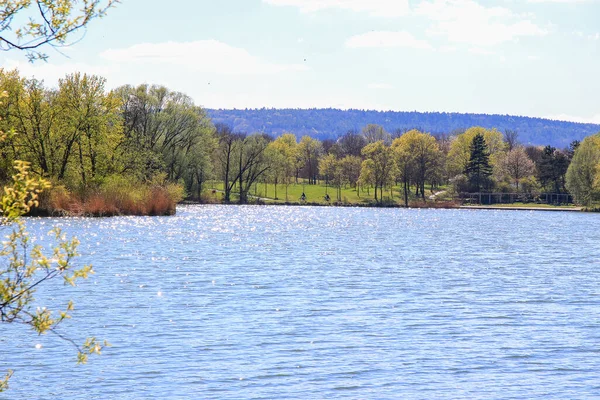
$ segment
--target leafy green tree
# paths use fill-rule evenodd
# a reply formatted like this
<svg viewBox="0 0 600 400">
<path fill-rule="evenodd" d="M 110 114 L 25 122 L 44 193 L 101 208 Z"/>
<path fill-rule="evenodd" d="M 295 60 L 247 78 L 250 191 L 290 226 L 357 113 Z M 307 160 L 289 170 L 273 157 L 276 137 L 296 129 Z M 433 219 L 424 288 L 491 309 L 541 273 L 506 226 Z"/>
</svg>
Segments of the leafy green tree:
<svg viewBox="0 0 600 400">
<path fill-rule="evenodd" d="M 356 189 L 357 194 L 360 195 L 359 184 L 360 175 L 361 171 L 361 167 L 362 161 L 360 157 L 356 156 L 348 155 L 340 160 L 341 173 L 343 177 L 343 181 L 346 182 Z"/>
<path fill-rule="evenodd" d="M 598 174 L 600 166 L 600 134 L 586 137 L 575 150 L 573 158 L 566 175 L 566 185 L 569 191 L 575 198 L 578 203 L 590 206 L 593 201 L 597 199 L 600 192 L 600 175 Z"/>
<path fill-rule="evenodd" d="M 341 160 L 332 154 L 328 154 L 320 159 L 319 164 L 319 171 L 320 175 L 324 177 L 326 181 L 326 184 L 332 184 L 336 189 L 336 196 L 338 201 L 341 201 L 341 188 L 344 182 L 344 177 Z"/>
<path fill-rule="evenodd" d="M 201 200 L 205 182 L 215 177 L 215 169 L 212 157 L 218 146 L 218 142 L 213 132 L 207 132 L 195 142 L 186 155 L 187 161 L 187 171 L 184 175 L 184 181 L 188 194 L 196 193 L 196 199 Z"/>
<path fill-rule="evenodd" d="M 117 165 L 122 164 L 122 160 L 115 157 L 119 143 L 123 141 L 120 110 L 121 103 L 118 97 L 112 92 L 106 92 L 104 78 L 93 75 L 74 73 L 59 80 L 59 88 L 56 94 L 56 106 L 59 111 L 56 117 L 57 123 L 53 134 L 62 145 L 63 149 L 58 179 L 63 180 L 70 164 L 73 170 L 70 175 L 79 175 L 79 182 L 81 187 L 85 188 L 91 183 L 97 183 L 98 179 L 117 172 Z"/>
<path fill-rule="evenodd" d="M 94 19 L 103 17 L 109 8 L 115 5 L 120 0 L 84 0 L 80 1 L 74 0 L 5 0 L 0 3 L 0 50 L 6 51 L 15 49 L 25 51 L 30 61 L 41 59 L 46 60 L 48 56 L 39 49 L 46 45 L 57 47 L 63 47 L 69 45 L 69 40 L 75 32 L 86 28 L 89 23 Z"/>
<path fill-rule="evenodd" d="M 285 182 L 285 163 L 283 154 L 279 151 L 274 144 L 276 142 L 270 142 L 265 151 L 265 155 L 267 162 L 270 166 L 267 172 L 263 176 L 263 182 L 266 184 L 271 182 L 274 186 L 274 199 L 278 200 L 278 185 Z M 265 188 L 265 197 L 268 197 L 267 192 Z M 287 194 L 286 196 L 286 202 L 287 200 Z"/>
<path fill-rule="evenodd" d="M 137 87 L 126 86 L 116 89 L 122 101 L 123 126 L 125 141 L 120 148 L 127 154 L 134 154 L 128 159 L 130 163 L 126 170 L 145 172 L 144 179 L 149 179 L 158 172 L 165 172 L 171 181 L 176 181 L 182 178 L 188 169 L 192 148 L 205 140 L 207 135 L 212 135 L 214 128 L 205 110 L 195 105 L 190 97 L 180 92 L 174 92 L 162 86 L 144 84 Z"/>
<path fill-rule="evenodd" d="M 248 194 L 253 184 L 264 174 L 269 170 L 270 165 L 265 154 L 270 139 L 261 134 L 254 134 L 248 136 L 238 143 L 236 157 L 237 176 L 233 180 L 238 183 L 239 191 L 239 200 L 240 204 L 246 204 L 248 201 Z"/>
<path fill-rule="evenodd" d="M 296 169 L 297 161 L 298 146 L 295 135 L 288 133 L 284 133 L 268 145 L 272 160 L 271 165 L 271 173 L 275 186 L 275 197 L 277 198 L 277 182 L 283 182 L 285 186 L 286 195 L 286 201 L 288 201 L 288 188 L 292 178 Z"/>
<path fill-rule="evenodd" d="M 10 142 L 11 160 L 23 159 L 32 163 L 32 171 L 40 176 L 53 177 L 58 175 L 61 165 L 61 160 L 67 157 L 65 154 L 67 146 L 61 131 L 57 127 L 59 108 L 56 101 L 56 94 L 48 91 L 39 80 L 31 79 L 22 79 L 16 71 L 6 72 L 0 71 L 0 76 L 2 87 L 8 94 L 3 111 L 5 128 L 17 134 Z"/>
<path fill-rule="evenodd" d="M 447 163 L 447 168 L 448 172 L 451 177 L 463 173 L 469 163 L 471 155 L 470 148 L 475 136 L 480 134 L 484 137 L 490 155 L 489 159 L 492 166 L 496 166 L 497 163 L 507 146 L 504 140 L 502 133 L 495 129 L 487 129 L 480 127 L 471 127 L 463 133 L 458 134 L 452 141 L 448 154 Z"/>
<path fill-rule="evenodd" d="M 369 196 L 369 188 L 375 185 L 375 170 L 374 161 L 371 159 L 367 159 L 362 161 L 359 179 L 359 184 L 364 190 L 365 186 L 367 189 L 367 193 Z"/>
<path fill-rule="evenodd" d="M 396 168 L 394 162 L 393 153 L 390 147 L 385 145 L 383 141 L 377 141 L 377 142 L 369 144 L 363 148 L 362 153 L 366 159 L 371 161 L 367 163 L 363 163 L 363 168 L 365 168 L 364 176 L 372 176 L 372 180 L 375 190 L 374 196 L 376 202 L 381 202 L 383 199 L 383 190 L 384 186 L 391 184 L 396 173 Z M 363 175 L 362 170 L 360 175 Z M 379 190 L 379 198 L 378 195 L 378 188 Z"/>
<path fill-rule="evenodd" d="M 317 184 L 318 166 L 318 162 L 324 151 L 323 150 L 322 144 L 319 140 L 311 138 L 310 136 L 303 136 L 298 145 L 298 151 L 297 153 L 309 184 Z"/>
<path fill-rule="evenodd" d="M 405 207 L 408 207 L 409 203 L 409 198 L 410 182 L 415 166 L 414 154 L 411 152 L 409 140 L 410 135 L 405 134 L 393 141 L 392 147 L 398 171 L 398 178 L 402 181 L 404 202 Z"/>
<path fill-rule="evenodd" d="M 471 186 L 471 190 L 475 192 L 479 192 L 490 187 L 490 178 L 493 171 L 489 159 L 490 156 L 488 147 L 482 134 L 478 133 L 474 137 L 470 147 L 470 159 L 465 169 L 465 173 L 469 180 Z"/>
<path fill-rule="evenodd" d="M 425 196 L 425 183 L 436 176 L 436 170 L 440 165 L 438 160 L 443 156 L 434 137 L 429 134 L 421 132 L 417 130 L 410 130 L 395 140 L 392 144 L 398 169 L 399 177 L 403 181 L 405 206 L 408 206 L 408 187 L 411 180 L 415 182 L 417 187 L 417 195 L 421 195 L 424 200 Z"/>
<path fill-rule="evenodd" d="M 332 154 L 328 154 L 324 156 L 319 160 L 319 173 L 324 179 L 328 185 L 335 175 L 335 171 L 338 166 L 338 160 L 336 156 Z"/>
</svg>

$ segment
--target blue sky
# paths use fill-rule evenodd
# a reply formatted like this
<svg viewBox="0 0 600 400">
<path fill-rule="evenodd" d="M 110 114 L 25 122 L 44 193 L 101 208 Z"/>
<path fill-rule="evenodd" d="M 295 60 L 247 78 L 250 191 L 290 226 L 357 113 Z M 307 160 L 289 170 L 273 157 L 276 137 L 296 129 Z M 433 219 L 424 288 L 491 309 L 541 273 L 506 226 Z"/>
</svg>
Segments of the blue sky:
<svg viewBox="0 0 600 400">
<path fill-rule="evenodd" d="M 176 0 L 169 2 L 154 0 L 124 0 L 102 20 L 92 23 L 81 41 L 59 53 L 49 49 L 50 60 L 46 63 L 28 64 L 21 53 L 0 53 L 0 67 L 19 69 L 25 75 L 38 77 L 52 87 L 66 73 L 76 70 L 106 76 L 108 88 L 124 84 L 157 83 L 188 94 L 200 105 L 212 108 L 301 107 L 325 107 L 391 110 L 446 111 L 524 115 L 600 123 L 600 0 L 308 0 Z"/>
</svg>

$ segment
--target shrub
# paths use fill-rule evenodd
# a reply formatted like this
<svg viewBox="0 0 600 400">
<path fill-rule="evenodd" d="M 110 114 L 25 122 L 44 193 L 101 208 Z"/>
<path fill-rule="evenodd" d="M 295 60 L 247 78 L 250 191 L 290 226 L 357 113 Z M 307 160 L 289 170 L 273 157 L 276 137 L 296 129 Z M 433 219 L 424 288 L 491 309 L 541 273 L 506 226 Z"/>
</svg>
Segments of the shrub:
<svg viewBox="0 0 600 400">
<path fill-rule="evenodd" d="M 65 186 L 55 186 L 41 201 L 41 208 L 49 214 L 102 216 L 125 215 L 173 215 L 176 210 L 176 204 L 184 198 L 185 194 L 183 187 L 177 184 L 168 183 L 163 180 L 150 183 L 144 183 L 122 176 L 110 176 L 103 181 L 97 189 L 88 188 L 77 193 L 70 192 Z"/>
</svg>

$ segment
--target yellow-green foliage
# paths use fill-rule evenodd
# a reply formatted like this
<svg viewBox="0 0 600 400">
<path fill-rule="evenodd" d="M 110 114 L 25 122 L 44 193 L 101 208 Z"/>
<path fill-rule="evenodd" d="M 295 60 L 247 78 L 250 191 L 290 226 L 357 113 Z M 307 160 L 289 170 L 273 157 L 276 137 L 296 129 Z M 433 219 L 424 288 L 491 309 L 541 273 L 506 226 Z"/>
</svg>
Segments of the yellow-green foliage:
<svg viewBox="0 0 600 400">
<path fill-rule="evenodd" d="M 573 158 L 566 175 L 566 185 L 568 189 L 575 197 L 578 203 L 589 206 L 600 197 L 600 134 L 598 134 L 584 139 L 578 147 L 574 154 Z"/>
<path fill-rule="evenodd" d="M 487 129 L 480 127 L 472 127 L 465 132 L 455 137 L 452 142 L 448 157 L 447 166 L 450 176 L 453 176 L 464 173 L 470 158 L 470 147 L 474 137 L 478 134 L 482 134 L 490 153 L 490 161 L 493 167 L 496 167 L 500 154 L 506 150 L 506 143 L 504 142 L 502 133 L 495 129 Z"/>
<path fill-rule="evenodd" d="M 75 0 L 47 1 L 15 0 L 3 0 L 0 9 L 0 20 L 10 28 L 3 27 L 2 51 L 15 49 L 25 51 L 30 61 L 47 59 L 47 55 L 38 50 L 41 46 L 50 45 L 64 46 L 68 44 L 68 39 L 73 32 L 83 28 L 92 20 L 104 16 L 108 9 L 120 1 L 114 0 L 99 1 L 99 0 L 79 2 Z"/>
</svg>

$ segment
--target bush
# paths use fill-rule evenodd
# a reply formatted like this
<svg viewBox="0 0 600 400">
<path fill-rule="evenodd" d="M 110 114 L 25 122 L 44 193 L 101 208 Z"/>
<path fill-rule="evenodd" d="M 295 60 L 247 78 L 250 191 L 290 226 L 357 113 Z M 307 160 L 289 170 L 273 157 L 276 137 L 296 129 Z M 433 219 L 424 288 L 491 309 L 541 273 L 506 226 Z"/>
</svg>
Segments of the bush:
<svg viewBox="0 0 600 400">
<path fill-rule="evenodd" d="M 450 191 L 454 194 L 458 194 L 468 192 L 469 190 L 469 182 L 467 176 L 463 174 L 460 174 L 450 179 L 449 191 Z"/>
<path fill-rule="evenodd" d="M 96 188 L 89 188 L 77 193 L 71 192 L 63 186 L 53 187 L 41 201 L 40 206 L 45 214 L 101 216 L 126 215 L 173 215 L 176 210 L 176 204 L 184 198 L 185 192 L 181 185 L 169 183 L 162 180 L 149 183 L 141 183 L 124 176 L 109 176 Z"/>
</svg>

